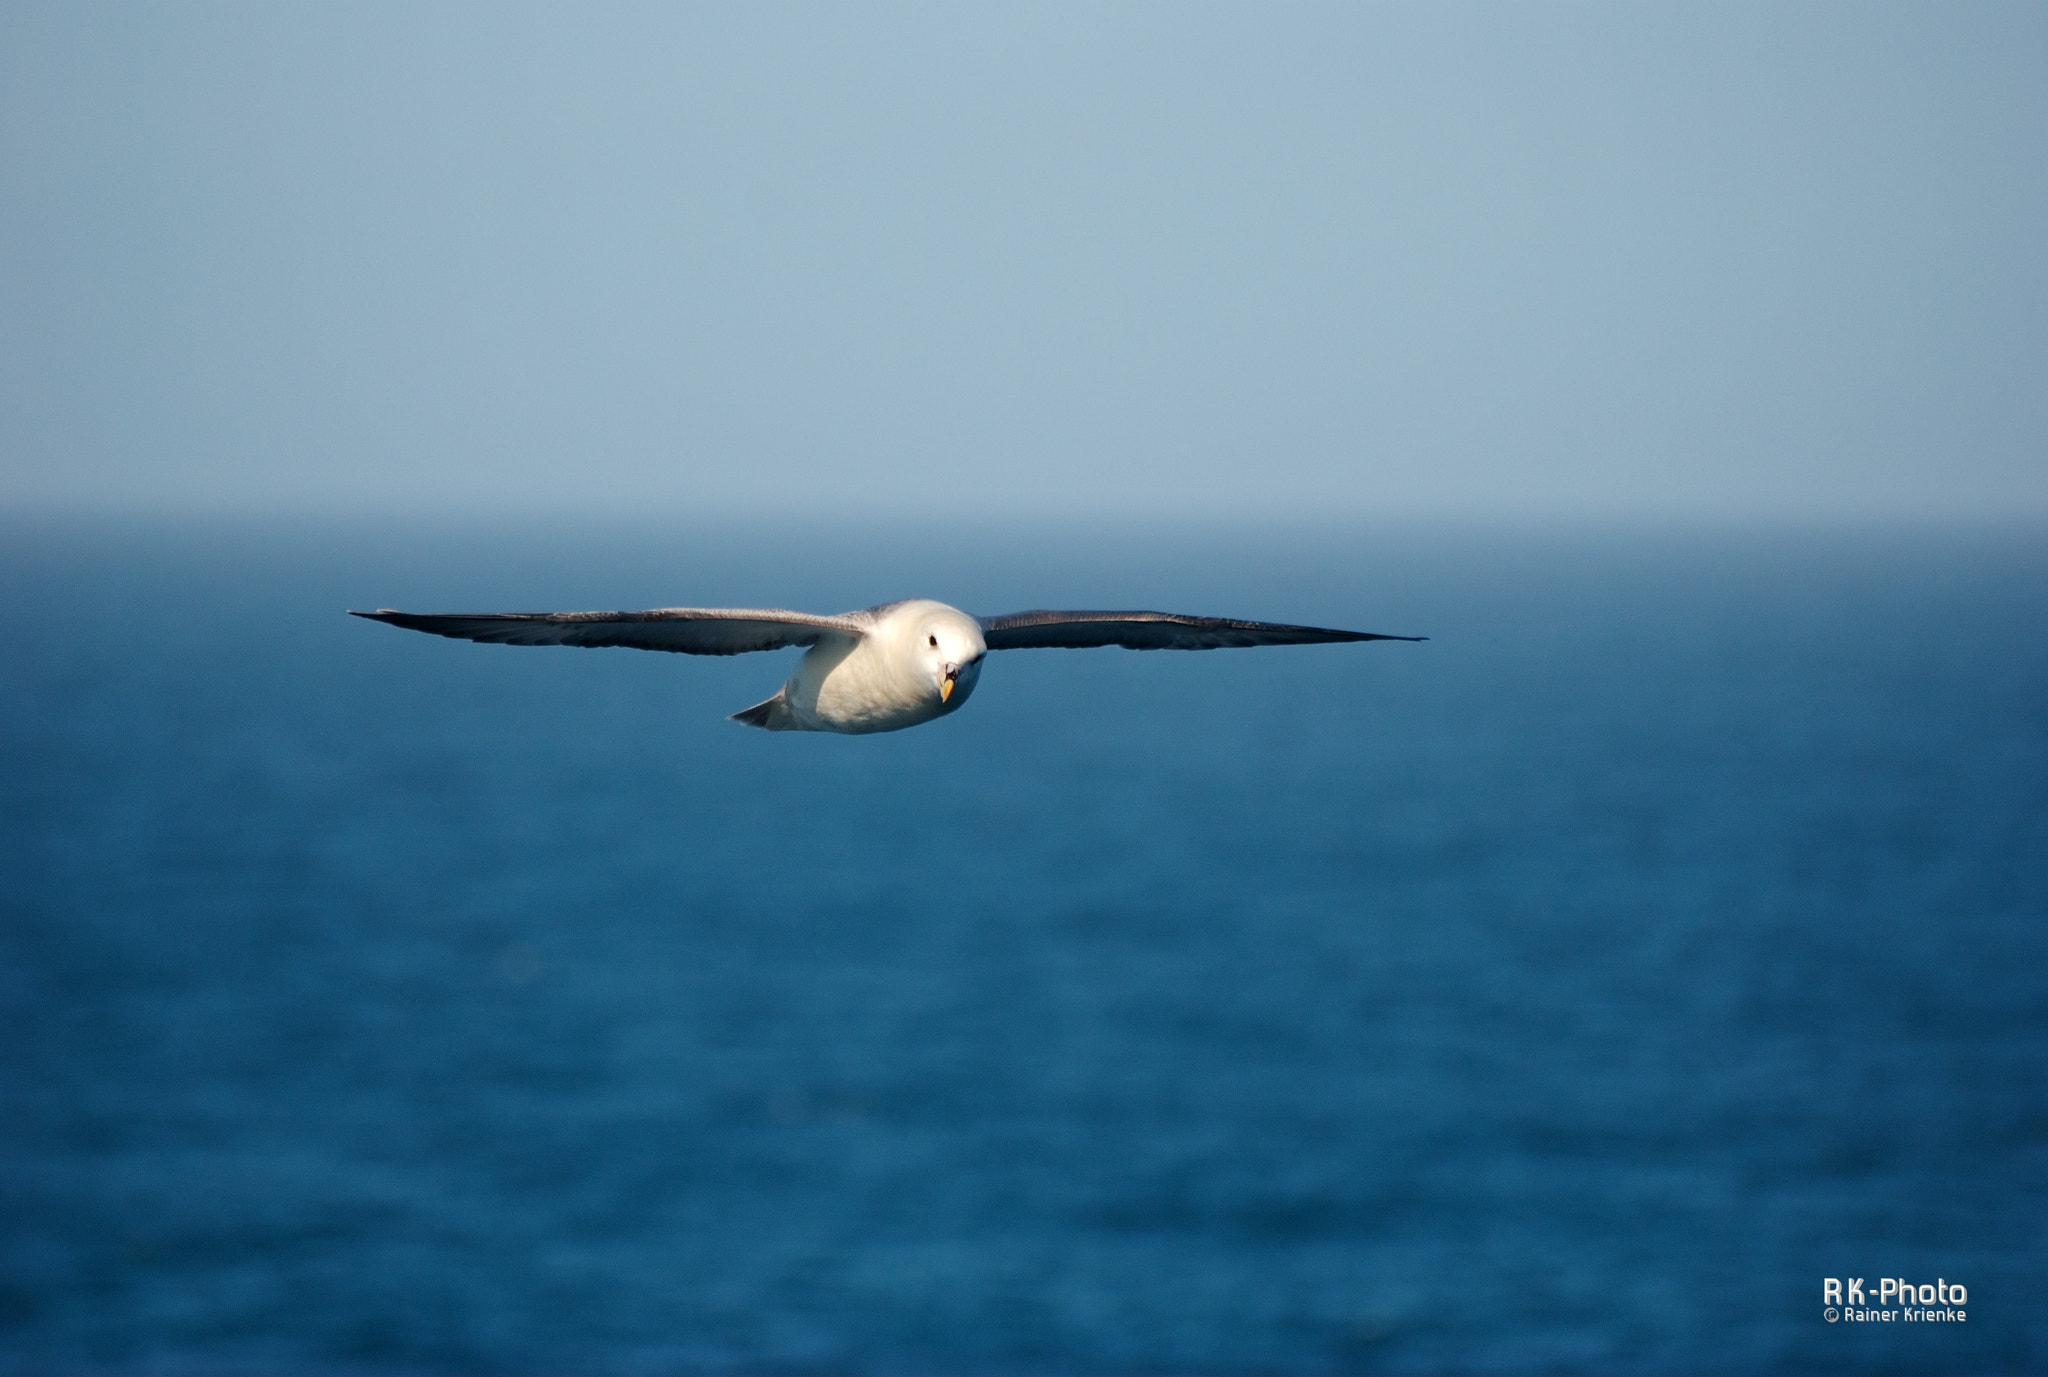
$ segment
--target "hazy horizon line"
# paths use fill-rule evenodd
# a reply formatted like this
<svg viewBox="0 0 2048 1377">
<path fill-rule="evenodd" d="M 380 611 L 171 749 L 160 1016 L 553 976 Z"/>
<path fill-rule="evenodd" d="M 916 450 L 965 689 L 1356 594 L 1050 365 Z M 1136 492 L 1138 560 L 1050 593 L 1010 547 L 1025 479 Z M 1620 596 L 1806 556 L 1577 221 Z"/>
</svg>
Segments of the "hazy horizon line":
<svg viewBox="0 0 2048 1377">
<path fill-rule="evenodd" d="M 2048 508 L 2016 505 L 2000 509 L 1795 508 L 1765 509 L 1427 507 L 1299 510 L 1187 506 L 1137 510 L 1105 504 L 1101 509 L 937 506 L 890 511 L 877 506 L 843 508 L 734 505 L 703 507 L 642 503 L 627 509 L 600 503 L 392 506 L 283 504 L 152 507 L 137 503 L 10 503 L 0 499 L 0 524 L 20 527 L 45 523 L 118 527 L 342 527 L 352 529 L 557 527 L 647 529 L 666 527 L 700 533 L 721 528 L 756 530 L 766 526 L 840 532 L 863 526 L 887 531 L 942 521 L 967 531 L 1090 530 L 1112 527 L 1134 532 L 1195 531 L 1502 531 L 1719 532 L 1937 530 L 2026 532 L 2048 527 Z"/>
</svg>

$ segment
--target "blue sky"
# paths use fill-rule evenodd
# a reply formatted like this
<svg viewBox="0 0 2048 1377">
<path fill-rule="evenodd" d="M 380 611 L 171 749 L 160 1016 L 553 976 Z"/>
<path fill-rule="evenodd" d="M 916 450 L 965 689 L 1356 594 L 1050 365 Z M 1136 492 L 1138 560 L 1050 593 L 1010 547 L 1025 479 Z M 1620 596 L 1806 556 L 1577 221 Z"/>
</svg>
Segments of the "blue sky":
<svg viewBox="0 0 2048 1377">
<path fill-rule="evenodd" d="M 1665 520 L 2048 517 L 2048 7 L 2037 5 L 943 5 L 829 6 L 83 5 L 11 3 L 0 11 L 0 506 L 293 513 L 965 514 Z"/>
</svg>

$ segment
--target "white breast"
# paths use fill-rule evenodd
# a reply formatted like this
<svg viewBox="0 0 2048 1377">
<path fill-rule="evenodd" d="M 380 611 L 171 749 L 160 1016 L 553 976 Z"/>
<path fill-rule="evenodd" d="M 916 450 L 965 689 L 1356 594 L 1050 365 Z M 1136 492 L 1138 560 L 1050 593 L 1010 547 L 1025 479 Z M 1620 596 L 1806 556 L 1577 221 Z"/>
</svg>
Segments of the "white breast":
<svg viewBox="0 0 2048 1377">
<path fill-rule="evenodd" d="M 941 698 L 931 656 L 927 653 L 923 630 L 934 616 L 959 619 L 980 643 L 978 625 L 961 612 L 931 600 L 915 600 L 890 607 L 859 640 L 832 637 L 820 642 L 803 656 L 781 692 L 787 711 L 805 729 L 857 734 L 897 730 L 924 722 L 958 709 L 969 697 L 978 674 L 979 663 L 964 667 L 949 699 Z"/>
</svg>

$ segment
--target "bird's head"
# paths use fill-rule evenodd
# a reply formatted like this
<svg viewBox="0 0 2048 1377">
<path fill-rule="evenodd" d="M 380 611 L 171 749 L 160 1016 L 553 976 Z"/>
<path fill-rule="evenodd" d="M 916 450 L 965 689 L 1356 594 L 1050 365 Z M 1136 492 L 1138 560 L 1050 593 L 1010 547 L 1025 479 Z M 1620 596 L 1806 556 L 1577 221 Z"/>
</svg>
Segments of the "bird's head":
<svg viewBox="0 0 2048 1377">
<path fill-rule="evenodd" d="M 987 648 L 978 621 L 954 608 L 936 604 L 931 612 L 916 620 L 913 653 L 930 677 L 930 681 L 946 712 L 956 708 L 972 693 Z"/>
</svg>

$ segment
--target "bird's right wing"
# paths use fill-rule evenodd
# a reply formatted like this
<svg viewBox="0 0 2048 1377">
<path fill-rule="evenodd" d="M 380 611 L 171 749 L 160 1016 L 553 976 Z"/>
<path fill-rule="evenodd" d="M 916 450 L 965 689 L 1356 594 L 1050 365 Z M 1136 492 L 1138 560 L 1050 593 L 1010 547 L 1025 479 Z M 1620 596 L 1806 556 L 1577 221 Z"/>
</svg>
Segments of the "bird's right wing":
<svg viewBox="0 0 2048 1377">
<path fill-rule="evenodd" d="M 794 646 L 811 646 L 829 635 L 858 639 L 868 627 L 859 615 L 821 616 L 777 609 L 725 609 L 669 608 L 643 611 L 483 614 L 414 614 L 385 609 L 353 615 L 433 634 L 488 643 L 520 645 L 618 646 L 702 655 L 729 655 Z"/>
<path fill-rule="evenodd" d="M 1184 650 L 1380 640 L 1419 640 L 1423 638 L 1146 611 L 1061 611 L 1035 610 L 980 620 L 988 649 L 1121 647 L 1135 649 L 1175 649 Z"/>
</svg>

